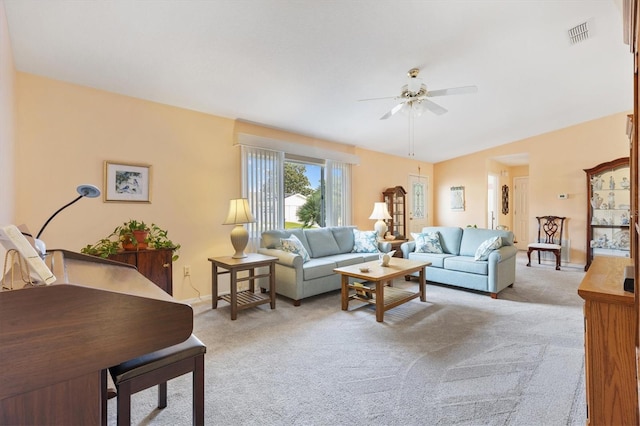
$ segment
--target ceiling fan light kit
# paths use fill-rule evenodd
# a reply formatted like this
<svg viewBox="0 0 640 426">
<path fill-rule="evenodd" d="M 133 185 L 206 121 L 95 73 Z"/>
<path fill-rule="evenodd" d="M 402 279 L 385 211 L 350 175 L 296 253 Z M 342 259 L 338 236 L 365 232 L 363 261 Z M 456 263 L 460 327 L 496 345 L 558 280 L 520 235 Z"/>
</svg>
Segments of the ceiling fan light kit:
<svg viewBox="0 0 640 426">
<path fill-rule="evenodd" d="M 427 109 L 437 115 L 441 115 L 449 111 L 448 110 L 428 99 L 430 97 L 473 93 L 477 92 L 477 86 L 465 86 L 429 91 L 421 78 L 418 78 L 420 70 L 417 68 L 412 68 L 407 73 L 409 78 L 407 83 L 401 87 L 400 95 L 395 97 L 363 99 L 363 100 L 394 99 L 399 100 L 399 103 L 381 117 L 381 121 L 387 119 L 400 111 L 414 114 L 414 116 L 419 116 Z"/>
<path fill-rule="evenodd" d="M 433 91 L 429 91 L 421 78 L 418 78 L 420 70 L 417 68 L 412 68 L 407 73 L 409 78 L 407 83 L 401 87 L 400 95 L 395 97 L 363 99 L 363 101 L 385 99 L 394 99 L 400 102 L 392 108 L 379 119 L 385 120 L 400 112 L 407 114 L 409 117 L 409 156 L 413 156 L 414 139 L 413 130 L 413 117 L 421 116 L 426 109 L 437 115 L 441 115 L 449 111 L 447 109 L 428 99 L 430 97 L 474 93 L 478 90 L 476 86 L 466 86 L 441 89 Z"/>
</svg>

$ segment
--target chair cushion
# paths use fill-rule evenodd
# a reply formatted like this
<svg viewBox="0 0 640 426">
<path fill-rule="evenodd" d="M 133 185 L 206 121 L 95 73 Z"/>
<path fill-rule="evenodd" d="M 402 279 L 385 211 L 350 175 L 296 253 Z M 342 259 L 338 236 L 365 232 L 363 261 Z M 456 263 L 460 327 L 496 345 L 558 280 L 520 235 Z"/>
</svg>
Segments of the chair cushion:
<svg viewBox="0 0 640 426">
<path fill-rule="evenodd" d="M 528 243 L 528 248 L 540 249 L 545 250 L 559 250 L 561 249 L 561 245 L 556 244 L 544 243 L 530 243 L 529 245 Z"/>
<path fill-rule="evenodd" d="M 350 253 L 354 245 L 354 235 L 352 230 L 356 227 L 352 226 L 339 226 L 337 227 L 332 227 L 330 228 L 337 243 L 339 247 L 340 253 Z"/>
<path fill-rule="evenodd" d="M 325 277 L 334 274 L 334 270 L 337 266 L 334 260 L 333 256 L 326 258 L 314 258 L 309 261 L 303 268 L 303 279 L 306 281 L 313 279 Z"/>
<path fill-rule="evenodd" d="M 188 339 L 183 342 L 142 356 L 122 363 L 108 369 L 115 383 L 116 384 L 147 373 L 156 369 L 164 367 L 179 361 L 197 356 L 206 352 L 206 347 L 193 333 Z"/>
<path fill-rule="evenodd" d="M 305 235 L 310 249 L 309 254 L 314 258 L 323 257 L 340 253 L 340 248 L 331 230 L 327 228 L 315 228 L 313 229 L 305 229 Z"/>
</svg>

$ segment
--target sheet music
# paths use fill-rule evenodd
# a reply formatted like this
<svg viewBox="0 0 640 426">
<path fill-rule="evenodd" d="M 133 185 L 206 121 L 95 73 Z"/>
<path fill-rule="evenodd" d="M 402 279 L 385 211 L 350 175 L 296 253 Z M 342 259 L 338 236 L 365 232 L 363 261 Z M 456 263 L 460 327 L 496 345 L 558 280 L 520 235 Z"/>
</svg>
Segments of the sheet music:
<svg viewBox="0 0 640 426">
<path fill-rule="evenodd" d="M 4 225 L 0 227 L 0 241 L 7 251 L 12 249 L 17 251 L 25 260 L 29 267 L 30 272 L 34 274 L 39 283 L 50 284 L 56 281 L 56 277 L 40 257 L 34 248 L 15 225 Z"/>
</svg>

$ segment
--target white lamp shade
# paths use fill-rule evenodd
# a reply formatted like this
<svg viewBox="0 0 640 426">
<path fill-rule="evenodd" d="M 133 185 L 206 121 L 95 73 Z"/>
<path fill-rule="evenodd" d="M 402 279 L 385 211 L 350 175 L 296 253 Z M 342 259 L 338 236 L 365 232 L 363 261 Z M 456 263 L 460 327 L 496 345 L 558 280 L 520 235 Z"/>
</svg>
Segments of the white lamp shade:
<svg viewBox="0 0 640 426">
<path fill-rule="evenodd" d="M 231 224 L 238 224 L 251 223 L 256 222 L 250 210 L 248 200 L 245 198 L 241 198 L 239 199 L 234 199 L 230 200 L 229 211 L 226 220 L 222 223 L 226 225 Z"/>
<path fill-rule="evenodd" d="M 389 213 L 387 208 L 387 204 L 384 202 L 375 202 L 374 204 L 374 208 L 369 218 L 370 219 L 391 219 L 391 217 Z"/>
<path fill-rule="evenodd" d="M 378 238 L 382 239 L 387 231 L 388 227 L 384 221 L 386 219 L 391 219 L 390 215 L 387 208 L 387 204 L 384 202 L 374 202 L 374 208 L 369 218 L 370 219 L 377 219 L 377 221 L 374 225 L 374 228 L 378 236 Z"/>
<path fill-rule="evenodd" d="M 229 211 L 226 219 L 223 224 L 231 224 L 236 225 L 232 231 L 230 236 L 232 244 L 235 250 L 235 254 L 231 258 L 243 258 L 248 256 L 244 252 L 248 242 L 249 236 L 247 231 L 242 224 L 247 223 L 253 223 L 255 220 L 250 210 L 248 200 L 244 198 L 230 200 Z"/>
</svg>

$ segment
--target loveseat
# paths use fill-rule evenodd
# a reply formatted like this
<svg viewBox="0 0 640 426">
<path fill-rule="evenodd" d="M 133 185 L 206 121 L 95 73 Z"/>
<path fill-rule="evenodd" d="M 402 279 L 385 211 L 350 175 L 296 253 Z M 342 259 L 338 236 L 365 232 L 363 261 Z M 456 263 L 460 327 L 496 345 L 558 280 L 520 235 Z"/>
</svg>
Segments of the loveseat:
<svg viewBox="0 0 640 426">
<path fill-rule="evenodd" d="M 497 294 L 505 288 L 513 285 L 515 281 L 516 259 L 517 250 L 514 244 L 514 234 L 510 231 L 483 229 L 479 228 L 439 227 L 424 227 L 420 233 L 412 234 L 414 240 L 403 243 L 401 247 L 404 258 L 413 260 L 428 261 L 433 264 L 426 269 L 427 281 L 445 284 L 489 293 L 493 299 L 497 298 Z"/>
<path fill-rule="evenodd" d="M 365 262 L 378 259 L 380 252 L 390 252 L 391 243 L 377 241 L 375 231 L 358 231 L 355 226 L 273 230 L 263 232 L 258 253 L 278 257 L 275 268 L 276 284 L 276 293 L 292 299 L 295 306 L 299 306 L 301 299 L 341 288 L 341 277 L 332 270 L 336 268 Z M 258 282 L 263 291 L 269 286 L 267 280 Z"/>
</svg>

